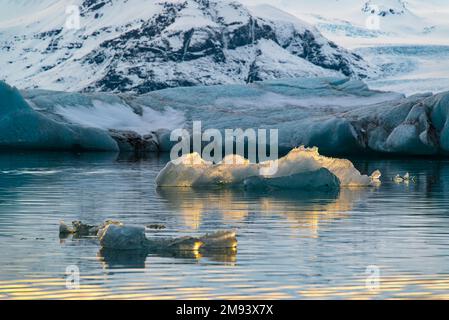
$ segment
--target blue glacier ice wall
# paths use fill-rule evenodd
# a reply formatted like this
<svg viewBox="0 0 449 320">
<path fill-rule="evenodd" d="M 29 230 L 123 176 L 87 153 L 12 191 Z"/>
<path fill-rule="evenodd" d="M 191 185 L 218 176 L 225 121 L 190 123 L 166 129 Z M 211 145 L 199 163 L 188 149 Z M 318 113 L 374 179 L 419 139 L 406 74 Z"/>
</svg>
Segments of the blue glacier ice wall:
<svg viewBox="0 0 449 320">
<path fill-rule="evenodd" d="M 420 94 L 408 97 L 398 93 L 371 90 L 361 81 L 344 78 L 315 78 L 313 79 L 298 79 L 278 80 L 255 83 L 247 86 L 237 85 L 169 89 L 153 92 L 135 99 L 141 103 L 163 108 L 168 106 L 186 112 L 187 128 L 192 120 L 202 120 L 205 128 L 272 128 L 279 129 L 279 140 L 280 148 L 290 149 L 300 145 L 319 147 L 321 153 L 329 155 L 371 153 L 387 153 L 411 155 L 432 155 L 449 153 L 449 125 L 448 121 L 449 91 L 437 94 Z"/>
<path fill-rule="evenodd" d="M 116 141 L 109 136 L 107 132 L 93 128 L 87 128 L 74 124 L 59 122 L 33 109 L 24 99 L 16 88 L 11 87 L 3 82 L 0 82 L 0 149 L 28 149 L 51 150 L 78 150 L 101 151 L 118 151 L 118 147 Z"/>
<path fill-rule="evenodd" d="M 139 148 L 143 145 L 151 143 L 151 150 L 168 151 L 173 144 L 169 139 L 171 130 L 180 127 L 191 130 L 193 121 L 202 121 L 203 130 L 213 128 L 221 130 L 238 128 L 279 129 L 279 146 L 282 151 L 287 151 L 297 146 L 317 146 L 322 154 L 330 155 L 370 153 L 374 152 L 413 155 L 449 154 L 449 126 L 448 121 L 449 93 L 421 94 L 408 97 L 398 93 L 371 90 L 361 81 L 344 78 L 304 78 L 258 82 L 247 85 L 230 85 L 183 87 L 154 91 L 144 95 L 93 93 L 72 93 L 41 91 L 22 91 L 25 103 L 18 92 L 7 94 L 9 87 L 2 85 L 2 110 L 9 106 L 14 112 L 14 120 L 10 117 L 6 122 L 21 134 L 21 139 L 15 133 L 8 137 L 9 145 L 24 146 L 29 144 L 40 148 L 38 141 L 43 145 L 71 146 L 80 145 L 87 149 L 98 147 L 115 149 L 117 140 L 122 149 Z M 32 126 L 20 129 L 26 116 L 18 111 L 20 104 L 27 115 L 35 120 Z M 45 122 L 45 130 L 40 130 L 37 124 Z M 54 136 L 52 132 L 64 132 L 63 136 Z M 9 116 L 3 111 L 3 119 Z M 48 143 L 49 139 L 58 140 Z"/>
<path fill-rule="evenodd" d="M 290 79 L 261 82 L 250 85 L 229 85 L 206 87 L 176 88 L 157 91 L 141 96 L 136 99 L 140 103 L 162 108 L 167 107 L 184 110 L 187 121 L 187 127 L 191 126 L 191 120 L 201 120 L 204 128 L 217 128 L 223 130 L 227 128 L 252 128 L 279 129 L 279 146 L 281 150 L 286 151 L 294 147 L 302 145 L 309 146 L 318 146 L 321 152 L 325 154 L 344 154 L 361 152 L 366 148 L 362 137 L 357 131 L 351 119 L 344 117 L 344 113 L 367 105 L 371 106 L 382 103 L 389 104 L 403 98 L 402 94 L 371 91 L 363 82 L 344 78 L 311 78 L 307 79 Z"/>
<path fill-rule="evenodd" d="M 449 93 L 442 93 L 432 97 L 431 101 L 433 105 L 433 108 L 429 114 L 434 128 L 434 132 L 438 133 L 439 139 L 439 144 L 441 148 L 444 152 L 449 153 L 449 98 Z"/>
</svg>

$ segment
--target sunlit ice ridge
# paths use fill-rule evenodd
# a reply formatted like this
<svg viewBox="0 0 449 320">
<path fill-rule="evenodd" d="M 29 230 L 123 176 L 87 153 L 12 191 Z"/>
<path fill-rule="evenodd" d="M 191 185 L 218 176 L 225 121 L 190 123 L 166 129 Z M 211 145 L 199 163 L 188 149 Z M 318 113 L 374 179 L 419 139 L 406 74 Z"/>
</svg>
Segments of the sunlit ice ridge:
<svg viewBox="0 0 449 320">
<path fill-rule="evenodd" d="M 370 90 L 363 81 L 339 77 L 335 78 L 324 77 L 266 81 L 243 85 L 226 85 L 171 88 L 140 95 L 123 94 L 58 92 L 41 90 L 30 90 L 20 91 L 0 81 L 0 149 L 11 149 L 131 152 L 169 152 L 175 142 L 170 140 L 171 131 L 178 128 L 191 130 L 193 121 L 201 121 L 203 129 L 214 129 L 259 128 L 279 130 L 279 151 L 285 152 L 297 146 L 318 147 L 321 153 L 329 155 L 375 153 L 386 153 L 404 155 L 447 155 L 449 151 L 449 129 L 448 122 L 449 92 L 418 94 L 407 97 L 399 93 Z"/>
</svg>

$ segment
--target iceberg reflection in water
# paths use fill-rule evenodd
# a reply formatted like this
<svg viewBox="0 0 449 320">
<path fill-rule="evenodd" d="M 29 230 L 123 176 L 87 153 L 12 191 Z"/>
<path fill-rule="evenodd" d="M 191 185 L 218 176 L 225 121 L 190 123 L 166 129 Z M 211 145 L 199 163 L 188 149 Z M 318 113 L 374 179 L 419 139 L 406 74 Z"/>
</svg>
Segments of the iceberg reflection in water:
<svg viewBox="0 0 449 320">
<path fill-rule="evenodd" d="M 310 236 L 317 236 L 320 219 L 329 221 L 345 217 L 345 212 L 351 210 L 353 203 L 369 190 L 360 188 L 336 190 L 326 192 L 312 191 L 285 190 L 265 191 L 229 189 L 196 190 L 191 188 L 158 188 L 157 191 L 160 196 L 167 201 L 167 205 L 171 210 L 182 212 L 185 219 L 184 224 L 194 230 L 201 226 L 202 217 L 212 214 L 218 214 L 225 225 L 243 224 L 254 218 L 255 213 L 274 215 L 280 218 L 294 221 L 294 228 L 300 228 L 310 231 Z"/>
<path fill-rule="evenodd" d="M 363 175 L 378 169 L 382 172 L 382 184 L 377 187 L 341 190 L 337 193 L 313 193 L 292 191 L 195 190 L 183 188 L 158 190 L 154 183 L 157 173 L 167 164 L 168 158 L 133 159 L 113 154 L 4 154 L 0 157 L 0 298 L 311 298 L 318 297 L 339 298 L 362 297 L 366 298 L 448 297 L 449 291 L 449 236 L 447 232 L 449 199 L 449 162 L 445 160 L 413 159 L 351 159 Z M 237 230 L 238 250 L 230 254 L 177 256 L 155 253 L 118 255 L 100 250 L 97 239 L 58 239 L 58 226 L 61 219 L 67 222 L 78 220 L 95 224 L 111 219 L 139 225 L 164 224 L 167 229 L 147 231 L 148 236 L 161 237 L 196 236 L 219 230 Z M 370 291 L 365 286 L 365 268 L 370 265 L 377 265 L 382 273 L 379 291 Z M 77 265 L 81 274 L 81 289 L 69 291 L 65 286 L 66 267 Z M 392 181 L 393 176 L 407 172 L 416 177 L 416 183 L 397 184 Z"/>
</svg>

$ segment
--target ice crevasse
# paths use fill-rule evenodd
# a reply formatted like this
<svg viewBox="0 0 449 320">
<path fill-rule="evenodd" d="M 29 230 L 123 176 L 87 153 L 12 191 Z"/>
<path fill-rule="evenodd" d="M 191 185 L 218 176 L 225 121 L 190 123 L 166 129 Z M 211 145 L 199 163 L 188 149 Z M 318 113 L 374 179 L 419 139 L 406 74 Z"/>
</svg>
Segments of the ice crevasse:
<svg viewBox="0 0 449 320">
<path fill-rule="evenodd" d="M 380 183 L 380 172 L 376 170 L 371 176 L 363 175 L 357 170 L 349 160 L 326 157 L 319 154 L 318 148 L 310 148 L 300 147 L 292 150 L 285 156 L 279 159 L 256 163 L 251 163 L 246 159 L 238 155 L 228 155 L 221 162 L 216 164 L 203 160 L 198 153 L 184 155 L 178 159 L 170 161 L 157 176 L 156 183 L 158 187 L 185 187 L 202 188 L 214 186 L 243 187 L 250 189 L 293 189 L 316 190 L 334 190 L 343 187 L 361 187 L 372 186 Z"/>
</svg>

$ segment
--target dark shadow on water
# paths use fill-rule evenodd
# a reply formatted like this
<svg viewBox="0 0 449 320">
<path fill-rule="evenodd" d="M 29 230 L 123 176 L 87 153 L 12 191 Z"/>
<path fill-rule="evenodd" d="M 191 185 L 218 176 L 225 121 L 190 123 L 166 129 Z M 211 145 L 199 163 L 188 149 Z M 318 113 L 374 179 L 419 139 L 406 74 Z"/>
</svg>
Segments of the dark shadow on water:
<svg viewBox="0 0 449 320">
<path fill-rule="evenodd" d="M 127 268 L 134 269 L 145 269 L 145 262 L 148 255 L 147 251 L 137 250 L 119 250 L 121 251 L 113 250 L 108 250 L 103 248 L 98 252 L 97 257 L 102 263 L 104 268 L 109 269 Z"/>
</svg>

